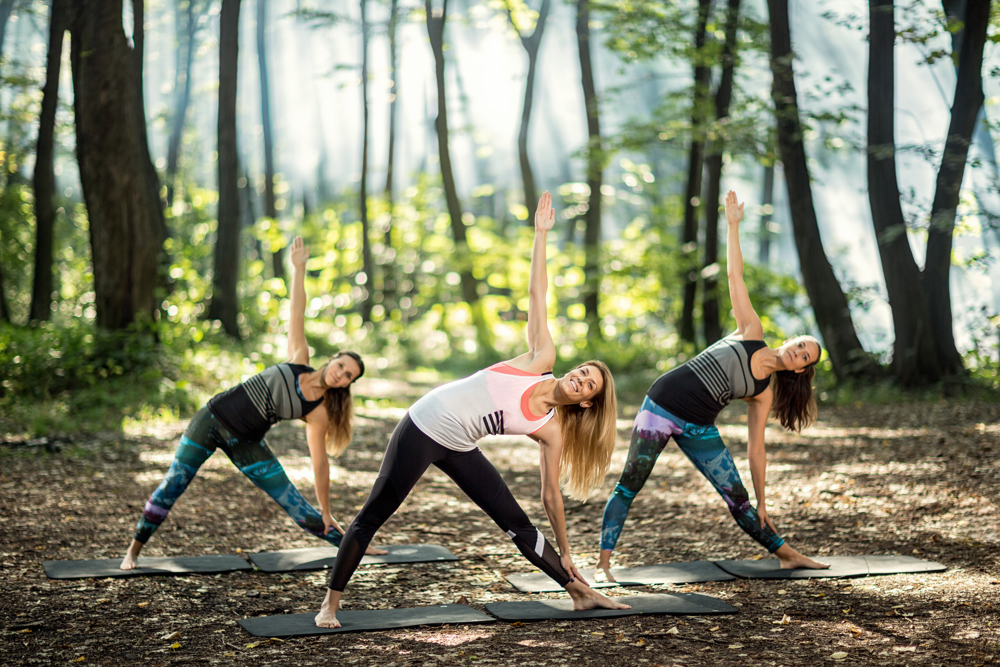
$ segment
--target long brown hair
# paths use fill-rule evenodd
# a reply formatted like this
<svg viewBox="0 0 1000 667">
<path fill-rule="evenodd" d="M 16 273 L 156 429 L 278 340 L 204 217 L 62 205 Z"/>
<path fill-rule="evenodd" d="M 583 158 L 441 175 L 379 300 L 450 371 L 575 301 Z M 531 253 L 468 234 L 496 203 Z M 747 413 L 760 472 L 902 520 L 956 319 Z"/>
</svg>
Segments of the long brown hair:
<svg viewBox="0 0 1000 667">
<path fill-rule="evenodd" d="M 798 432 L 813 423 L 817 416 L 818 409 L 813 391 L 812 382 L 815 376 L 815 362 L 799 372 L 782 370 L 773 373 L 770 385 L 773 393 L 773 399 L 771 412 L 779 421 L 784 428 Z"/>
<path fill-rule="evenodd" d="M 592 491 L 602 484 L 609 467 L 616 440 L 617 403 L 613 377 L 609 369 L 603 362 L 592 360 L 580 365 L 595 367 L 601 374 L 604 381 L 603 390 L 591 399 L 592 406 L 584 408 L 577 404 L 560 406 L 555 409 L 560 422 L 563 446 L 560 464 L 560 483 L 569 496 L 576 500 L 584 501 Z"/>
<path fill-rule="evenodd" d="M 328 454 L 335 457 L 339 456 L 348 446 L 353 436 L 353 400 L 349 385 L 345 387 L 333 388 L 328 388 L 324 394 L 323 403 L 328 419 L 328 424 L 326 434 L 326 449 Z M 352 379 L 351 384 L 362 376 L 366 369 L 360 355 L 352 351 L 341 351 L 332 356 L 328 362 L 320 369 L 321 377 L 325 378 L 325 371 L 330 362 L 342 356 L 347 356 L 351 358 L 358 364 L 360 371 L 357 377 Z"/>
</svg>

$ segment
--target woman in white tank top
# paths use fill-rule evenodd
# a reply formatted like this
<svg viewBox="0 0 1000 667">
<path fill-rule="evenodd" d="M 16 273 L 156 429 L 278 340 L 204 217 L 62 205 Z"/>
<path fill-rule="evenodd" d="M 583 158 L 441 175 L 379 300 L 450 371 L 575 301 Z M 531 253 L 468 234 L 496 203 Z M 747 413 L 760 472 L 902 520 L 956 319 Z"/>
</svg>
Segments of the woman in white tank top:
<svg viewBox="0 0 1000 667">
<path fill-rule="evenodd" d="M 322 607 L 314 622 L 320 627 L 341 627 L 335 615 L 344 589 L 376 531 L 392 515 L 431 463 L 447 474 L 510 537 L 525 557 L 566 589 L 578 610 L 596 608 L 627 608 L 588 587 L 571 559 L 560 484 L 572 498 L 583 499 L 603 482 L 615 443 L 616 402 L 612 377 L 604 363 L 590 360 L 558 379 L 551 374 L 556 356 L 547 321 L 546 235 L 555 222 L 550 193 L 544 193 L 535 215 L 535 234 L 530 273 L 527 335 L 529 352 L 432 391 L 413 406 L 394 431 L 369 498 L 343 537 Z M 483 435 L 501 433 L 527 435 L 539 443 L 543 505 L 557 540 L 558 553 L 534 527 L 498 473 L 475 444 Z"/>
</svg>

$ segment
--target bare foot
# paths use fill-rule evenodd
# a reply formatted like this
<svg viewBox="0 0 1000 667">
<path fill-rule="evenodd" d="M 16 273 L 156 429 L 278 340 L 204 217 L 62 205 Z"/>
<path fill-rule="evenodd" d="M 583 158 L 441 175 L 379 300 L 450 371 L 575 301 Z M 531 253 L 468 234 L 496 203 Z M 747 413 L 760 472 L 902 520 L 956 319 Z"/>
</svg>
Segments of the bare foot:
<svg viewBox="0 0 1000 667">
<path fill-rule="evenodd" d="M 572 581 L 565 587 L 572 597 L 574 605 L 574 610 L 579 611 L 598 608 L 611 609 L 631 609 L 629 605 L 621 604 L 606 596 L 577 581 Z"/>
<path fill-rule="evenodd" d="M 610 566 L 600 566 L 595 572 L 595 581 L 598 581 L 597 572 L 603 572 L 606 582 L 616 583 L 616 580 L 611 573 L 611 569 Z"/>
<path fill-rule="evenodd" d="M 616 582 L 616 579 L 611 574 L 610 558 L 612 551 L 610 550 L 600 550 L 597 568 L 598 571 L 602 571 L 606 577 L 608 582 Z"/>
<path fill-rule="evenodd" d="M 795 550 L 786 543 L 774 553 L 779 558 L 781 569 L 828 569 L 831 565 L 814 560 L 801 554 Z"/>
<path fill-rule="evenodd" d="M 139 553 L 144 545 L 134 540 L 133 540 L 127 552 L 124 557 L 120 567 L 121 570 L 130 570 L 137 569 L 138 566 L 137 561 Z"/>
<path fill-rule="evenodd" d="M 316 616 L 314 620 L 316 626 L 324 628 L 337 628 L 342 627 L 336 617 L 336 613 L 339 608 L 339 603 L 342 592 L 327 589 L 325 598 L 321 606 L 320 612 Z"/>
<path fill-rule="evenodd" d="M 337 619 L 334 611 L 324 606 L 316 616 L 314 620 L 316 626 L 324 628 L 340 628 L 341 624 Z"/>
<path fill-rule="evenodd" d="M 366 550 L 365 555 L 384 555 L 388 553 L 388 551 L 384 549 L 376 548 L 378 547 L 369 546 Z"/>
</svg>

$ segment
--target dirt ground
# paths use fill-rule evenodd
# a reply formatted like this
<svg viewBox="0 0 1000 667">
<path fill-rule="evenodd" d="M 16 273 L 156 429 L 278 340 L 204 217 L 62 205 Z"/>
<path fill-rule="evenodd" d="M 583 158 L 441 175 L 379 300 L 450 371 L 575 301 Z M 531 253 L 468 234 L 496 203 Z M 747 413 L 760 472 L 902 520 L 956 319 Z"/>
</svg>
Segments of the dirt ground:
<svg viewBox="0 0 1000 667">
<path fill-rule="evenodd" d="M 739 614 L 713 617 L 632 617 L 598 620 L 453 626 L 268 641 L 248 636 L 235 622 L 245 617 L 317 610 L 324 592 L 324 573 L 274 574 L 243 572 L 219 575 L 61 581 L 46 580 L 39 563 L 49 559 L 93 559 L 122 555 L 145 500 L 169 464 L 181 424 L 121 434 L 73 435 L 53 449 L 8 440 L 0 449 L 0 665 L 68 664 L 133 665 L 239 664 L 256 665 L 574 664 L 657 665 L 983 665 L 1000 663 L 1000 522 L 996 505 L 1000 484 L 1000 405 L 951 402 L 822 409 L 820 422 L 799 436 L 768 427 L 768 507 L 781 533 L 799 550 L 815 556 L 870 554 L 914 555 L 948 565 L 946 573 L 812 581 L 736 581 L 681 587 L 609 588 L 610 596 L 680 590 L 711 594 L 738 607 Z M 491 601 L 532 599 L 508 586 L 502 575 L 531 570 L 510 541 L 442 474 L 433 468 L 376 538 L 381 543 L 438 543 L 460 556 L 455 563 L 361 567 L 348 588 L 344 608 L 398 608 L 465 600 L 478 610 Z M 755 558 L 765 555 L 732 521 L 722 501 L 671 444 L 635 502 L 615 557 L 619 566 L 706 559 Z M 148 556 L 235 553 L 322 545 L 299 531 L 275 504 L 218 454 L 211 458 L 143 553 Z M 333 468 L 333 513 L 345 523 L 360 506 L 375 476 L 387 438 L 401 410 L 361 410 L 355 442 Z M 549 533 L 539 498 L 536 446 L 524 438 L 498 437 L 482 445 L 536 523 Z M 569 534 L 578 567 L 594 565 L 602 507 L 622 468 L 634 405 L 619 423 L 620 445 L 605 484 L 585 505 L 566 501 Z M 282 423 L 268 439 L 294 481 L 308 498 L 313 492 L 303 429 Z M 726 413 L 722 430 L 750 487 L 745 458 L 745 428 L 735 410 Z"/>
</svg>

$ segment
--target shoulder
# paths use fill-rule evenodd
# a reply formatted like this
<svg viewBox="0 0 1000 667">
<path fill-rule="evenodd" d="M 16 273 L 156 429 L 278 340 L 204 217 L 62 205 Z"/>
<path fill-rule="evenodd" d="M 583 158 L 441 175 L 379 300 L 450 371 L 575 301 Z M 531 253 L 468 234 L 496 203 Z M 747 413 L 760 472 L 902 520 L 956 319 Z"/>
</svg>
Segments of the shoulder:
<svg viewBox="0 0 1000 667">
<path fill-rule="evenodd" d="M 555 361 L 554 347 L 551 351 L 545 350 L 536 353 L 528 352 L 518 356 L 503 363 L 512 368 L 536 375 L 540 375 L 546 373 L 551 372 Z"/>
</svg>

